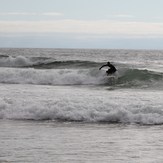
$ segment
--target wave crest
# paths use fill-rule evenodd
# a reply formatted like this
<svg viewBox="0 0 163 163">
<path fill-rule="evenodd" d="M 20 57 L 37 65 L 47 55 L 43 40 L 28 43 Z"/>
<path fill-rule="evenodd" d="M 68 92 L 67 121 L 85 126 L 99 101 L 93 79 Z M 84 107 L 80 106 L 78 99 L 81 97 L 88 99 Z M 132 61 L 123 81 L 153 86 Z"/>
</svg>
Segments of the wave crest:
<svg viewBox="0 0 163 163">
<path fill-rule="evenodd" d="M 127 86 L 134 86 L 138 85 L 139 86 L 144 85 L 148 84 L 146 85 L 153 84 L 158 84 L 160 83 L 161 85 L 163 78 L 163 73 L 151 71 L 146 70 L 134 69 L 129 69 L 127 70 L 121 74 L 120 75 L 118 78 L 116 83 L 119 84 L 125 84 Z"/>
<path fill-rule="evenodd" d="M 17 57 L 11 56 L 5 56 L 1 55 L 0 58 L 0 67 L 34 67 L 40 65 L 46 64 L 53 61 L 55 59 L 50 58 L 40 57 L 32 57 L 16 56 Z"/>
</svg>

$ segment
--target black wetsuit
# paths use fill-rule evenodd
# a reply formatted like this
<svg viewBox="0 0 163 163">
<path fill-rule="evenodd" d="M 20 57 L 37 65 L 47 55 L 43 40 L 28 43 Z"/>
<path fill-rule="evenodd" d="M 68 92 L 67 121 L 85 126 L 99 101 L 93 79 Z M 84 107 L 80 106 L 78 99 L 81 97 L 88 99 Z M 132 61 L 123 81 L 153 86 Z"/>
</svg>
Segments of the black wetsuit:
<svg viewBox="0 0 163 163">
<path fill-rule="evenodd" d="M 100 69 L 107 66 L 111 68 L 106 71 L 107 75 L 115 73 L 117 70 L 113 65 L 109 63 L 110 64 L 106 63 L 108 64 L 102 66 L 101 68 L 100 66 Z"/>
</svg>

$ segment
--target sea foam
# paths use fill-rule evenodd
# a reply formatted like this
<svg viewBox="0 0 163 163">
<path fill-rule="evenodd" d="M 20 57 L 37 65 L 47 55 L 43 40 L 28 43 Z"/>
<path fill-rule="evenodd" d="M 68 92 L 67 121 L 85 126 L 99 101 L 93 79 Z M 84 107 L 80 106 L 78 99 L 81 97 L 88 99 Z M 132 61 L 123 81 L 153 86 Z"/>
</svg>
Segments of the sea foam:
<svg viewBox="0 0 163 163">
<path fill-rule="evenodd" d="M 63 90 L 59 88 L 51 89 L 44 87 L 42 91 L 39 92 L 32 88 L 25 92 L 25 89 L 22 90 L 23 93 L 19 92 L 19 94 L 11 95 L 11 97 L 3 98 L 0 99 L 0 119 L 23 120 L 47 120 L 69 122 L 99 123 L 130 123 L 149 124 L 153 125 L 158 124 L 163 124 L 163 104 L 161 99 L 162 93 L 155 93 L 159 98 L 152 102 L 153 97 L 153 92 L 136 92 L 132 93 L 130 92 L 124 91 L 120 93 L 115 91 L 110 95 L 110 93 L 105 91 L 98 91 L 92 90 L 92 92 L 87 90 L 75 89 L 68 88 Z M 28 92 L 33 92 L 33 97 L 28 97 Z M 124 97 L 128 96 L 128 98 Z"/>
<path fill-rule="evenodd" d="M 78 85 L 97 84 L 101 84 L 105 83 L 107 78 L 105 74 L 105 72 L 101 72 L 98 70 L 90 69 L 92 70 L 87 70 L 81 69 L 83 70 L 66 69 L 62 69 L 42 70 L 37 70 L 32 68 L 26 69 L 3 68 L 1 69 L 0 70 L 0 77 L 1 75 L 0 81 L 1 83 L 20 84 L 33 84 L 53 85 Z"/>
</svg>

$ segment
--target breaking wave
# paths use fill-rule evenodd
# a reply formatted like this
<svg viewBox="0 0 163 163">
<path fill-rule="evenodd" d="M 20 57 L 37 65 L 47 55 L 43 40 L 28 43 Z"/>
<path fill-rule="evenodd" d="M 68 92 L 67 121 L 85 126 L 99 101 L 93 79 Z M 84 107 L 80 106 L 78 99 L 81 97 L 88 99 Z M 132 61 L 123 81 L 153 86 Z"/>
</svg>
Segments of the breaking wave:
<svg viewBox="0 0 163 163">
<path fill-rule="evenodd" d="M 44 99 L 37 100 L 35 97 L 35 100 L 20 100 L 22 99 L 17 100 L 2 98 L 0 100 L 0 119 L 23 120 L 47 120 L 67 122 L 71 122 L 98 123 L 135 123 L 149 125 L 163 124 L 163 114 L 162 105 L 155 101 L 150 103 L 148 102 L 144 105 L 142 105 L 146 102 L 140 100 L 136 98 L 134 98 L 138 100 L 130 99 L 130 96 L 127 102 L 125 98 L 120 98 L 116 100 L 115 96 L 113 101 L 110 95 L 106 95 L 108 96 L 101 98 L 101 96 L 94 94 L 89 94 L 84 93 L 80 94 L 76 93 L 75 97 L 71 98 L 72 95 L 69 91 L 69 96 L 57 94 L 57 97 L 50 99 Z M 120 96 L 125 96 L 125 93 Z"/>
<path fill-rule="evenodd" d="M 95 68 L 87 69 L 76 69 L 78 70 L 70 69 L 61 69 L 39 70 L 32 68 L 25 69 L 9 68 L 1 68 L 0 71 L 0 83 L 17 84 L 25 84 L 46 85 L 109 85 L 127 87 L 148 85 L 162 83 L 163 79 L 163 75 L 162 73 L 145 70 L 131 69 L 124 70 L 123 72 L 119 72 L 113 76 L 106 76 L 105 71 L 99 71 L 99 70 Z"/>
<path fill-rule="evenodd" d="M 100 65 L 104 63 L 93 62 L 91 61 L 73 60 L 61 61 L 57 61 L 53 58 L 47 57 L 32 57 L 16 56 L 18 57 L 10 56 L 6 56 L 0 55 L 0 74 L 1 78 L 0 79 L 0 83 L 17 84 L 24 84 L 47 85 L 106 85 L 120 87 L 131 87 L 136 86 L 140 87 L 157 85 L 161 85 L 163 80 L 163 73 L 159 72 L 151 71 L 144 69 L 138 69 L 124 68 L 121 64 L 115 66 L 120 67 L 115 75 L 111 77 L 106 75 L 105 70 L 98 71 Z"/>
</svg>

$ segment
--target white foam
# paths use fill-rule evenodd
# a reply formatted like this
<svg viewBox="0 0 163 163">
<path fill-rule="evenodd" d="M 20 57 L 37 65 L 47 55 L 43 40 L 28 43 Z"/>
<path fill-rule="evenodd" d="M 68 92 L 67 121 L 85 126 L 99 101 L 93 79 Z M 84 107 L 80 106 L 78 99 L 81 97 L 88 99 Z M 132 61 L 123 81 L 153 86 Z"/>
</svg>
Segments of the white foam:
<svg viewBox="0 0 163 163">
<path fill-rule="evenodd" d="M 0 82 L 3 83 L 14 83 L 21 84 L 19 83 L 30 84 L 36 84 L 55 85 L 67 85 L 86 84 L 101 84 L 105 83 L 108 78 L 105 74 L 106 73 L 95 69 L 88 70 L 84 70 L 62 69 L 41 70 L 37 70 L 32 68 L 26 69 L 21 69 L 11 68 L 13 69 L 7 68 L 1 68 L 0 71 L 0 77 L 1 75 Z"/>
<path fill-rule="evenodd" d="M 66 88 L 58 87 L 50 87 L 42 86 L 41 88 L 36 86 L 29 86 L 29 85 L 20 87 L 17 84 L 15 88 L 9 85 L 5 88 L 1 89 L 1 94 L 3 95 L 3 99 L 1 95 L 0 102 L 0 119 L 19 119 L 23 120 L 27 119 L 32 120 L 47 120 L 72 121 L 93 122 L 97 123 L 101 122 L 112 123 L 129 123 L 152 124 L 163 124 L 163 103 L 161 98 L 163 94 L 163 92 L 152 92 L 148 91 L 146 92 L 136 91 L 132 92 L 128 91 L 103 91 L 91 89 L 83 89 L 75 88 L 71 89 L 71 87 Z M 10 90 L 10 95 L 6 92 Z"/>
<path fill-rule="evenodd" d="M 0 61 L 1 68 L 2 66 L 5 67 L 13 67 L 28 66 L 34 64 L 34 62 L 32 62 L 29 58 L 21 56 L 14 57 L 12 56 L 8 56 L 10 57 L 1 58 Z"/>
</svg>

